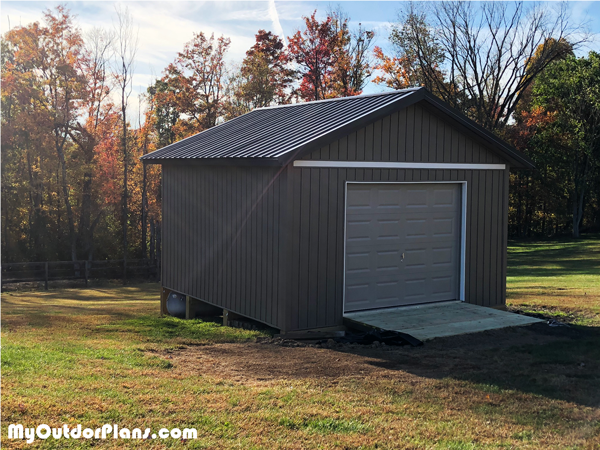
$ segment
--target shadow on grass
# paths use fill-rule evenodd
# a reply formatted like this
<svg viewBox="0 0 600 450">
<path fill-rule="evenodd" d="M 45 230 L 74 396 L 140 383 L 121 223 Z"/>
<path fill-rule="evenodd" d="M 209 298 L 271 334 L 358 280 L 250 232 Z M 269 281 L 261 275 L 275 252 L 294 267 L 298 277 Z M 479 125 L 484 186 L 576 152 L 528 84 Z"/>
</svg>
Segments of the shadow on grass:
<svg viewBox="0 0 600 450">
<path fill-rule="evenodd" d="M 155 283 L 147 283 L 133 286 L 119 287 L 108 286 L 84 289 L 62 289 L 58 290 L 6 293 L 2 294 L 2 314 L 3 322 L 10 322 L 12 318 L 21 317 L 20 322 L 34 322 L 38 326 L 50 325 L 51 318 L 57 316 L 64 317 L 66 321 L 68 317 L 91 316 L 103 315 L 121 319 L 132 318 L 140 315 L 140 311 L 159 311 L 159 285 Z M 44 320 L 45 316 L 48 320 Z"/>
<path fill-rule="evenodd" d="M 84 288 L 74 288 L 44 291 L 20 292 L 3 295 L 3 300 L 13 298 L 18 302 L 26 302 L 28 298 L 34 299 L 38 302 L 61 302 L 66 300 L 77 302 L 96 302 L 100 304 L 108 302 L 154 301 L 158 302 L 160 295 L 160 286 L 156 283 L 149 283 L 139 285 L 115 287 L 111 286 Z"/>
<path fill-rule="evenodd" d="M 600 328 L 576 326 L 553 328 L 543 322 L 533 325 L 438 339 L 428 342 L 422 348 L 402 348 L 377 354 L 378 360 L 373 365 L 392 370 L 401 370 L 420 376 L 438 379 L 450 378 L 475 383 L 482 391 L 495 392 L 514 390 L 595 407 L 600 406 Z"/>
<path fill-rule="evenodd" d="M 508 276 L 516 276 L 525 275 L 529 277 L 552 277 L 572 275 L 600 275 L 600 237 L 593 237 L 581 240 L 543 241 L 515 241 L 510 243 L 508 254 Z"/>
<path fill-rule="evenodd" d="M 14 310 L 6 309 L 6 306 L 12 306 L 11 301 L 3 299 L 2 326 L 6 326 L 10 329 L 14 322 L 20 326 L 25 325 L 34 326 L 38 328 L 51 328 L 55 326 L 57 322 L 72 323 L 81 322 L 81 317 L 84 316 L 88 317 L 109 316 L 114 320 L 124 320 L 139 317 L 140 313 L 133 308 L 128 308 L 110 309 L 106 307 L 74 306 L 57 305 L 52 309 L 45 308 L 42 312 L 36 305 L 31 305 L 23 306 L 20 302 Z"/>
</svg>

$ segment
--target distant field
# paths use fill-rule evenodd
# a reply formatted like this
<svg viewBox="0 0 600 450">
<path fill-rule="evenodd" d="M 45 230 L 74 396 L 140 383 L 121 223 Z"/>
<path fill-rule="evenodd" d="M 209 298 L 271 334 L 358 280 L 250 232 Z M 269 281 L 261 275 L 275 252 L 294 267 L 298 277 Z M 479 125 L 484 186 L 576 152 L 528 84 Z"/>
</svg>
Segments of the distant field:
<svg viewBox="0 0 600 450">
<path fill-rule="evenodd" d="M 570 322 L 573 326 L 552 328 L 544 324 L 434 340 L 419 348 L 356 348 L 344 349 L 290 348 L 254 343 L 259 333 L 228 328 L 209 322 L 158 317 L 158 284 L 84 290 L 66 289 L 44 292 L 17 292 L 2 294 L 2 447 L 7 448 L 50 448 L 359 449 L 600 449 L 600 265 L 600 242 L 596 238 L 576 242 L 511 244 L 509 260 L 509 307 Z M 63 425 L 80 423 L 90 429 L 112 422 L 128 428 L 194 427 L 199 431 L 197 441 L 54 440 L 38 441 L 32 445 L 6 439 L 8 423 Z"/>
<path fill-rule="evenodd" d="M 553 242 L 540 241 L 536 242 L 514 242 L 509 245 L 507 289 L 507 304 L 514 309 L 530 313 L 540 313 L 564 322 L 600 327 L 600 234 L 591 238 Z"/>
</svg>

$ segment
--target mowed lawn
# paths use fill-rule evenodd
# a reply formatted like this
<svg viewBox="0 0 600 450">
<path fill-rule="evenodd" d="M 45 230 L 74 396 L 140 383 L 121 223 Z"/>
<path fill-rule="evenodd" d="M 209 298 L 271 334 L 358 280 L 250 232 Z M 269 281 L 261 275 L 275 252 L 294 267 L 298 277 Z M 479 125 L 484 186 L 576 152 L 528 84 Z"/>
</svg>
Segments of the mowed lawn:
<svg viewBox="0 0 600 450">
<path fill-rule="evenodd" d="M 513 309 L 530 313 L 540 313 L 564 322 L 600 327 L 600 235 L 596 235 L 592 238 L 551 242 L 512 242 L 509 248 L 509 255 L 507 304 Z"/>
<path fill-rule="evenodd" d="M 571 327 L 552 328 L 544 324 L 432 341 L 420 348 L 350 349 L 289 348 L 253 343 L 260 333 L 228 328 L 207 322 L 158 317 L 158 285 L 4 293 L 2 297 L 2 444 L 4 448 L 186 448 L 235 449 L 496 449 L 600 449 L 600 243 L 598 239 L 576 241 L 511 244 L 509 260 L 509 307 L 571 322 Z M 56 427 L 66 424 L 95 428 L 111 422 L 127 428 L 197 428 L 198 439 L 185 442 L 178 440 L 36 440 L 33 445 L 7 440 L 7 424 L 18 423 L 33 427 L 41 423 Z"/>
</svg>

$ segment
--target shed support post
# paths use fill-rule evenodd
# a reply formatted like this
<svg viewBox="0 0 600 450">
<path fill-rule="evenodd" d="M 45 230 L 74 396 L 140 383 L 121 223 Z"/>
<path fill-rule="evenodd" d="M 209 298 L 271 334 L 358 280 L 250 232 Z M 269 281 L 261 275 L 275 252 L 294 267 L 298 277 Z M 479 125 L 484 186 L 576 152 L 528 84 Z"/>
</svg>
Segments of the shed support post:
<svg viewBox="0 0 600 450">
<path fill-rule="evenodd" d="M 86 289 L 88 286 L 88 260 L 84 261 L 84 275 Z"/>
<path fill-rule="evenodd" d="M 191 300 L 190 296 L 186 295 L 186 304 L 185 319 L 188 320 L 191 318 L 190 310 L 190 306 Z"/>
<path fill-rule="evenodd" d="M 225 309 L 223 309 L 223 325 L 226 326 L 232 326 L 231 322 L 238 319 L 242 319 L 245 317 Z"/>
<path fill-rule="evenodd" d="M 45 270 L 45 290 L 48 290 L 49 272 L 48 262 L 46 261 L 44 266 Z"/>
</svg>

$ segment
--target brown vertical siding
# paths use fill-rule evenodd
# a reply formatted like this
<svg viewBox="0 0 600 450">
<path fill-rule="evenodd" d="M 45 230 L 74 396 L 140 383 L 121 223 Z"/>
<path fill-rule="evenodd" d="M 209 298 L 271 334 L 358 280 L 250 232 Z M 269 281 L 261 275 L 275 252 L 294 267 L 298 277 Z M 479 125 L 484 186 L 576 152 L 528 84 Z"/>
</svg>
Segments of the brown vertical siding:
<svg viewBox="0 0 600 450">
<path fill-rule="evenodd" d="M 331 157 L 331 144 L 304 155 L 302 159 L 311 160 L 327 160 L 334 159 L 345 160 L 402 161 L 410 162 L 489 163 L 506 163 L 503 159 L 472 138 L 462 133 L 433 113 L 417 104 L 385 117 L 335 142 L 340 144 L 338 158 Z M 344 144 L 347 138 L 348 145 Z"/>
<path fill-rule="evenodd" d="M 289 168 L 289 184 L 294 193 L 294 202 L 290 204 L 291 223 L 298 225 L 291 229 L 291 260 L 289 299 L 291 309 L 289 329 L 307 329 L 342 324 L 344 260 L 344 213 L 346 181 L 390 181 L 467 181 L 467 204 L 465 280 L 465 300 L 470 303 L 487 306 L 497 306 L 505 303 L 508 177 L 508 170 L 442 170 Z M 501 158 L 422 107 L 416 105 L 388 116 L 302 157 L 307 160 L 393 161 L 467 163 L 506 163 Z"/>
<path fill-rule="evenodd" d="M 496 306 L 505 303 L 506 226 L 504 197 L 507 187 L 507 180 L 503 171 L 481 170 L 474 171 L 456 170 L 382 170 L 377 173 L 373 171 L 348 169 L 328 169 L 329 179 L 325 185 L 319 181 L 320 173 L 326 169 L 310 168 L 293 168 L 290 173 L 292 184 L 302 185 L 303 201 L 302 208 L 292 209 L 292 222 L 299 224 L 299 230 L 292 229 L 292 259 L 296 262 L 292 266 L 290 300 L 293 304 L 290 329 L 307 329 L 341 324 L 342 318 L 344 262 L 344 202 L 346 181 L 399 181 L 403 182 L 420 181 L 467 181 L 467 215 L 465 277 L 465 300 L 470 303 L 487 306 Z M 323 204 L 336 206 L 325 211 Z M 313 179 L 307 189 L 305 181 Z M 319 229 L 318 235 L 309 231 Z M 330 176 L 335 172 L 335 180 Z"/>
<path fill-rule="evenodd" d="M 467 204 L 465 282 L 466 302 L 494 307 L 505 303 L 508 190 L 508 170 L 422 170 L 392 169 L 296 168 L 291 165 L 284 168 L 163 165 L 163 286 L 288 331 L 338 325 L 342 323 L 344 262 L 344 219 L 346 182 L 357 181 L 389 182 L 434 181 L 467 181 Z M 480 143 L 418 104 L 383 118 L 303 157 L 312 160 L 389 161 L 466 163 L 506 163 Z"/>
<path fill-rule="evenodd" d="M 281 266 L 283 246 L 281 240 L 280 224 L 285 202 L 280 201 L 282 188 L 285 184 L 284 168 L 249 168 L 214 166 L 209 167 L 174 165 L 163 165 L 163 256 L 163 286 L 274 326 L 283 328 L 280 322 L 284 316 L 280 314 L 281 300 L 285 297 L 279 294 L 285 286 L 284 271 Z"/>
</svg>

